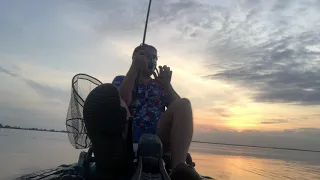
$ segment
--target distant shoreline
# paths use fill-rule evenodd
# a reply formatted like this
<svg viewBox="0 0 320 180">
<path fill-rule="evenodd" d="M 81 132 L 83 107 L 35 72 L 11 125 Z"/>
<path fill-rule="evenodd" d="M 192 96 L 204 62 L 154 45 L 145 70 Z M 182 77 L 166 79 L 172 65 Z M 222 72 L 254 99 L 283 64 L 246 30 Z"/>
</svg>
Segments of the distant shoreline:
<svg viewBox="0 0 320 180">
<path fill-rule="evenodd" d="M 259 146 L 253 145 L 237 144 L 233 144 L 217 142 L 206 142 L 194 140 L 191 142 L 195 143 L 208 144 L 216 145 L 233 146 L 248 147 L 255 148 L 272 149 L 276 149 L 294 151 L 299 151 L 314 152 L 319 153 L 320 151 L 320 150 L 315 150 L 303 149 L 295 148 L 277 147 Z M 65 130 L 45 129 L 31 128 L 25 128 L 13 126 L 13 127 L 8 125 L 2 126 L 4 125 L 0 124 L 0 129 L 7 129 L 24 130 L 37 131 L 48 132 L 65 133 L 69 133 Z"/>
<path fill-rule="evenodd" d="M 67 131 L 66 130 L 62 130 L 48 129 L 31 128 L 26 128 L 14 126 L 4 125 L 0 124 L 0 129 L 8 129 L 23 130 L 28 130 L 35 131 L 50 132 L 54 132 L 63 133 L 67 133 Z"/>
</svg>

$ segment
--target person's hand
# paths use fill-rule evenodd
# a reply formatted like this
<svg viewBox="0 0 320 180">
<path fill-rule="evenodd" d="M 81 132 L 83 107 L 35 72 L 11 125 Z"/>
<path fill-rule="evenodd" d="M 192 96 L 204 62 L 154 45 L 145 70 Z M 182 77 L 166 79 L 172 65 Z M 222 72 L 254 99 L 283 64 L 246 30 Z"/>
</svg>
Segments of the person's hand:
<svg viewBox="0 0 320 180">
<path fill-rule="evenodd" d="M 135 53 L 134 57 L 133 55 L 132 67 L 137 71 L 141 70 L 142 71 L 147 71 L 148 69 L 148 60 L 146 56 L 143 54 L 145 53 L 144 50 L 140 50 L 139 52 Z"/>
<path fill-rule="evenodd" d="M 167 90 L 169 89 L 167 88 L 169 88 L 171 84 L 170 84 L 171 82 L 172 72 L 169 67 L 165 65 L 166 66 L 159 66 L 159 72 L 156 68 L 157 73 L 153 72 L 154 77 L 155 79 L 159 84 L 161 86 Z"/>
</svg>

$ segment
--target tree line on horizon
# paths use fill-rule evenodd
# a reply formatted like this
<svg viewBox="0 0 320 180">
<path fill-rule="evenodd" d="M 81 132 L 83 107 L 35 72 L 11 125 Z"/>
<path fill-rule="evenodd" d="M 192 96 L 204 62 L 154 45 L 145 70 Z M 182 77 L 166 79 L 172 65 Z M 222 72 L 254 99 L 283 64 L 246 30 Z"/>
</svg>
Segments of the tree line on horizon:
<svg viewBox="0 0 320 180">
<path fill-rule="evenodd" d="M 31 128 L 26 128 L 15 126 L 4 125 L 0 124 L 0 128 L 13 129 L 29 130 L 36 131 L 40 131 L 55 132 L 67 132 L 66 130 L 62 130 L 48 129 Z"/>
</svg>

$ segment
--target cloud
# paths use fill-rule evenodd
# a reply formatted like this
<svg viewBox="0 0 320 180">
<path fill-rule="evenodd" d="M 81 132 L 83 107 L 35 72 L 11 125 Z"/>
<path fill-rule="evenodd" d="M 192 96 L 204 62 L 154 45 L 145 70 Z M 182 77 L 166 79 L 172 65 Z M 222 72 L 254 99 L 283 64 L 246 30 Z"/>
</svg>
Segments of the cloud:
<svg viewBox="0 0 320 180">
<path fill-rule="evenodd" d="M 218 116 L 226 118 L 227 117 L 231 117 L 232 115 L 228 110 L 227 108 L 210 108 L 212 109 L 208 110 L 214 114 L 217 114 Z"/>
<path fill-rule="evenodd" d="M 30 87 L 35 90 L 38 94 L 44 98 L 48 98 L 49 99 L 53 98 L 57 98 L 61 100 L 63 102 L 69 102 L 70 94 L 70 92 L 58 89 L 45 84 L 42 84 L 30 79 L 24 79 L 24 82 Z"/>
<path fill-rule="evenodd" d="M 210 124 L 195 124 L 195 125 L 194 129 L 198 132 L 218 132 L 219 130 L 214 126 Z"/>
<path fill-rule="evenodd" d="M 281 102 L 288 103 L 313 104 L 320 104 L 320 72 L 317 66 L 320 56 L 320 52 L 306 50 L 300 51 L 298 49 L 292 50 L 287 49 L 288 45 L 284 45 L 285 49 L 281 50 L 277 47 L 272 47 L 273 51 L 269 52 L 266 50 L 267 55 L 260 60 L 244 64 L 239 67 L 227 69 L 209 76 L 211 78 L 217 78 L 242 84 L 250 84 L 253 90 L 255 90 L 254 99 L 261 102 Z"/>
<path fill-rule="evenodd" d="M 14 73 L 6 69 L 1 66 L 0 67 L 0 72 L 8 75 L 13 77 L 17 77 L 19 76 Z"/>
<path fill-rule="evenodd" d="M 63 102 L 68 102 L 69 100 L 70 92 L 68 91 L 61 90 L 58 88 L 53 87 L 49 85 L 44 84 L 37 82 L 34 80 L 23 77 L 16 73 L 6 69 L 4 67 L 0 66 L 0 72 L 7 74 L 13 77 L 18 78 L 28 85 L 31 88 L 41 96 L 44 98 L 48 99 L 52 99 L 56 98 L 61 100 Z"/>
<path fill-rule="evenodd" d="M 277 124 L 288 123 L 289 121 L 288 120 L 280 119 L 274 119 L 276 120 L 264 121 L 260 122 L 260 124 Z"/>
<path fill-rule="evenodd" d="M 8 75 L 10 76 L 2 79 L 2 85 L 0 89 L 1 94 L 0 103 L 0 123 L 18 126 L 30 127 L 47 128 L 52 127 L 50 128 L 64 129 L 64 122 L 68 103 L 70 99 L 70 90 L 64 90 L 54 84 L 47 85 L 47 83 L 29 78 L 20 74 L 23 69 L 16 67 L 12 69 L 1 66 L 0 69 L 0 78 L 5 77 L 1 75 Z"/>
<path fill-rule="evenodd" d="M 258 102 L 285 103 L 308 105 L 320 105 L 320 73 L 319 69 L 320 55 L 320 33 L 316 30 L 320 28 L 320 20 L 319 16 L 309 19 L 307 15 L 312 14 L 315 8 L 307 9 L 303 14 L 296 7 L 305 7 L 297 1 L 290 1 L 290 4 L 278 3 L 268 6 L 274 10 L 269 12 L 267 7 L 258 6 L 246 11 L 244 7 L 241 12 L 245 17 L 240 20 L 236 20 L 233 16 L 226 17 L 221 23 L 221 29 L 214 32 L 208 43 L 208 50 L 211 55 L 212 61 L 211 67 L 215 67 L 216 72 L 205 77 L 219 80 L 244 86 L 250 84 L 251 98 Z M 271 17 L 270 21 L 261 21 L 267 17 Z M 292 16 L 297 14 L 302 15 L 297 19 Z M 284 16 L 284 12 L 290 15 Z M 279 14 L 279 17 L 274 16 Z"/>
</svg>

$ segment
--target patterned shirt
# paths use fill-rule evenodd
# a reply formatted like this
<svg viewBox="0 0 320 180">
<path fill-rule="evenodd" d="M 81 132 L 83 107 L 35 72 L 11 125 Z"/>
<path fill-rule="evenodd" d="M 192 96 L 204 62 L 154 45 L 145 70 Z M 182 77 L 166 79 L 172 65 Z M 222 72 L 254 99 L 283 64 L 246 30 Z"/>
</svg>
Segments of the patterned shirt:
<svg viewBox="0 0 320 180">
<path fill-rule="evenodd" d="M 140 136 L 144 133 L 156 133 L 157 123 L 165 109 L 168 98 L 168 93 L 159 85 L 155 82 L 152 78 L 146 85 L 141 81 L 138 85 L 138 95 L 136 92 L 136 86 L 132 92 L 132 102 L 128 107 L 130 112 L 133 117 L 133 142 L 138 143 Z M 113 81 L 112 84 L 118 88 L 119 88 L 125 76 L 116 76 Z M 138 96 L 138 98 L 135 97 Z"/>
</svg>

